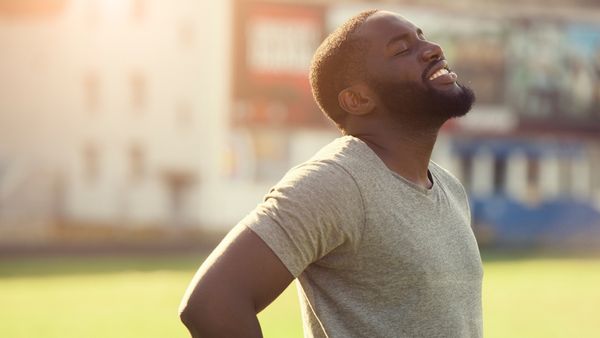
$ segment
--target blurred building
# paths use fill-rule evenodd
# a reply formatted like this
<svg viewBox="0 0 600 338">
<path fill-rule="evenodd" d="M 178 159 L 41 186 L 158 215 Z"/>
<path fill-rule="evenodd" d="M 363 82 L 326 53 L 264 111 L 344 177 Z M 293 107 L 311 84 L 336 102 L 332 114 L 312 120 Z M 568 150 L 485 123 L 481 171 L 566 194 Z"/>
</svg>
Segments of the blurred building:
<svg viewBox="0 0 600 338">
<path fill-rule="evenodd" d="M 338 134 L 314 104 L 306 76 L 313 51 L 330 31 L 360 10 L 374 7 L 398 11 L 422 27 L 428 38 L 441 44 L 451 65 L 462 81 L 475 89 L 479 102 L 467 118 L 447 122 L 434 153 L 434 159 L 459 176 L 470 192 L 478 234 L 482 240 L 530 238 L 544 234 L 587 233 L 600 225 L 600 6 L 592 1 L 485 1 L 465 0 L 448 3 L 427 0 L 370 2 L 229 0 L 225 1 L 91 0 L 83 1 L 51 0 L 9 0 L 0 2 L 0 156 L 0 227 L 44 226 L 58 222 L 131 226 L 200 226 L 227 229 L 252 209 L 288 168 L 306 159 Z"/>
<path fill-rule="evenodd" d="M 0 5 L 0 40 L 3 47 L 0 56 L 1 147 L 0 152 L 0 223 L 4 226 L 21 226 L 66 220 L 80 223 L 142 225 L 199 223 L 200 217 L 212 223 L 211 209 L 199 207 L 203 198 L 223 201 L 218 192 L 209 195 L 206 189 L 220 176 L 219 168 L 227 119 L 230 72 L 229 62 L 231 5 L 226 1 L 212 3 L 193 1 L 164 2 L 144 0 L 120 1 L 91 0 L 87 1 L 3 1 Z"/>
</svg>

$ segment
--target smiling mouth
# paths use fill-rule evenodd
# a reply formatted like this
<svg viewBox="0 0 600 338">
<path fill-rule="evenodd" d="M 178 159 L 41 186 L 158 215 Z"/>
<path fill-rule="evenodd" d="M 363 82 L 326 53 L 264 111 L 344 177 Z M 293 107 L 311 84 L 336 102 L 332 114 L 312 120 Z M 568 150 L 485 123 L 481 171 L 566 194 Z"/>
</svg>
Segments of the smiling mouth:
<svg viewBox="0 0 600 338">
<path fill-rule="evenodd" d="M 435 68 L 440 67 L 427 78 L 429 82 L 436 84 L 444 85 L 449 84 L 455 84 L 458 77 L 457 74 L 452 71 L 445 60 L 441 60 L 441 64 L 437 63 L 437 67 L 434 66 L 430 68 Z"/>
<path fill-rule="evenodd" d="M 429 77 L 430 82 L 431 81 L 441 76 L 449 74 L 450 72 L 447 68 L 443 68 L 437 71 Z"/>
</svg>

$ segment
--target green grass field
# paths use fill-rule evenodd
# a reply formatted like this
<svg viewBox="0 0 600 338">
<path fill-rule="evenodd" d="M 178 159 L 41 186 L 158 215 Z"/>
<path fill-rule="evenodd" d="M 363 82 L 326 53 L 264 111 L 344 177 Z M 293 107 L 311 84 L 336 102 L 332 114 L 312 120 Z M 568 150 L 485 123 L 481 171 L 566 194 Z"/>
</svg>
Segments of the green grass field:
<svg viewBox="0 0 600 338">
<path fill-rule="evenodd" d="M 177 309 L 180 297 L 203 257 L 174 256 L 154 256 L 31 258 L 12 260 L 0 260 L 0 338 L 76 338 L 189 337 L 177 317 Z M 512 259 L 494 257 L 489 259 L 484 257 L 484 289 L 483 294 L 485 337 L 540 338 L 564 337 L 588 338 L 599 337 L 600 325 L 597 312 L 600 305 L 600 259 L 570 259 L 523 257 Z M 300 318 L 295 288 L 293 284 L 269 308 L 259 315 L 265 337 L 282 338 L 302 337 Z"/>
</svg>

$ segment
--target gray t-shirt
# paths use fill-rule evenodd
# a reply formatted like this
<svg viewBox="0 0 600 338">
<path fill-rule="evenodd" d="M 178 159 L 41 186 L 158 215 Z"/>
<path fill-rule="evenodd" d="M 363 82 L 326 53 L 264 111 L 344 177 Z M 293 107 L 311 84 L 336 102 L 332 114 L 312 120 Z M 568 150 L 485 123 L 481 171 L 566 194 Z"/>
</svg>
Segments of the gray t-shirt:
<svg viewBox="0 0 600 338">
<path fill-rule="evenodd" d="M 285 176 L 265 197 L 264 201 L 237 225 L 248 227 L 261 237 L 297 279 L 304 327 L 305 337 L 482 337 L 481 287 L 483 272 L 477 244 L 470 225 L 470 213 L 466 193 L 457 179 L 433 162 L 428 166 L 433 185 L 431 189 L 420 187 L 390 170 L 364 142 L 352 136 L 344 136 L 333 141 L 308 161 L 290 170 Z"/>
</svg>

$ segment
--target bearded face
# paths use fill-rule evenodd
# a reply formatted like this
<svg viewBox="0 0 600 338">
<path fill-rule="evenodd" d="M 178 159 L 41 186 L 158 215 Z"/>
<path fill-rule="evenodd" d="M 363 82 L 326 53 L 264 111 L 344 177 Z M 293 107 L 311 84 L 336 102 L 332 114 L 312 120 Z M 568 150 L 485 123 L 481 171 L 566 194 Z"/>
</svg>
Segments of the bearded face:
<svg viewBox="0 0 600 338">
<path fill-rule="evenodd" d="M 397 14 L 388 12 L 379 12 L 374 14 L 364 23 L 356 34 L 356 39 L 368 40 L 368 46 L 364 48 L 364 70 L 360 78 L 375 94 L 376 110 L 401 122 L 403 126 L 425 129 L 438 128 L 448 119 L 464 115 L 470 110 L 475 98 L 473 90 L 457 82 L 458 75 L 451 70 L 440 45 L 428 39 L 422 29 Z"/>
<path fill-rule="evenodd" d="M 455 90 L 445 90 L 437 88 L 424 81 L 424 85 L 412 82 L 405 82 L 379 81 L 375 79 L 370 79 L 369 83 L 379 97 L 385 108 L 397 118 L 403 121 L 419 121 L 442 124 L 449 119 L 462 116 L 469 112 L 475 100 L 474 92 L 468 87 L 457 82 Z"/>
</svg>

